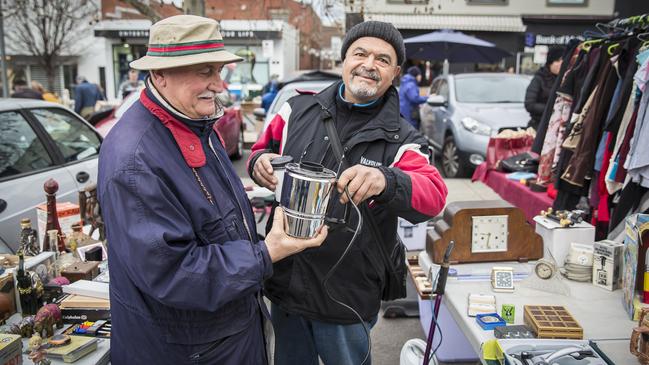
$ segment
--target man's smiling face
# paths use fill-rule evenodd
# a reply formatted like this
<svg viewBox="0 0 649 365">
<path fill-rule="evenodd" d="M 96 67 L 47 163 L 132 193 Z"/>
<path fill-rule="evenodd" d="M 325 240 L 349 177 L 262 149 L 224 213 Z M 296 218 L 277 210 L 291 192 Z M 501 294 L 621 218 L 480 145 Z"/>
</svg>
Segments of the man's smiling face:
<svg viewBox="0 0 649 365">
<path fill-rule="evenodd" d="M 400 72 L 400 68 L 397 64 L 397 57 L 394 48 L 387 42 L 381 39 L 372 37 L 362 37 L 353 42 L 348 49 L 343 64 L 343 80 L 345 84 L 345 99 L 351 102 L 358 103 L 362 103 L 370 101 L 382 96 L 391 85 L 394 78 L 398 76 Z"/>
</svg>

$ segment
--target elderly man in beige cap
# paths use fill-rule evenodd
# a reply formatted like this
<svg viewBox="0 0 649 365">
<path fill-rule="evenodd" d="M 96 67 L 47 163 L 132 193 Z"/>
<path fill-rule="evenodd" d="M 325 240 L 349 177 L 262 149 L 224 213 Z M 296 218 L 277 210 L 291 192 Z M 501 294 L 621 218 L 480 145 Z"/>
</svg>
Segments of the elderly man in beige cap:
<svg viewBox="0 0 649 365">
<path fill-rule="evenodd" d="M 226 50 L 216 21 L 201 17 L 182 15 L 165 19 L 151 26 L 148 54 L 130 64 L 133 69 L 150 71 L 139 100 L 124 115 L 105 140 L 100 153 L 98 193 L 106 225 L 109 253 L 112 328 L 111 345 L 112 364 L 266 364 L 262 323 L 260 291 L 264 280 L 272 275 L 272 263 L 310 247 L 320 246 L 327 234 L 325 226 L 313 240 L 299 240 L 285 234 L 283 213 L 276 214 L 272 229 L 264 241 L 258 239 L 252 210 L 242 185 L 213 126 L 223 112 L 215 97 L 222 89 L 221 70 L 224 65 L 242 60 Z"/>
</svg>

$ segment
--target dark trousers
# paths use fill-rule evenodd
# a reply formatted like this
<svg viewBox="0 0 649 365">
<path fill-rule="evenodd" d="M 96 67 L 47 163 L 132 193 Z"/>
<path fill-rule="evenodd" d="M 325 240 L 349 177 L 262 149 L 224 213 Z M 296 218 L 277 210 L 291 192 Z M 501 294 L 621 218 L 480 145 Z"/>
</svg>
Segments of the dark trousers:
<svg viewBox="0 0 649 365">
<path fill-rule="evenodd" d="M 311 320 L 299 315 L 291 314 L 281 310 L 277 305 L 271 304 L 271 314 L 275 335 L 275 348 L 274 361 L 275 365 L 319 365 L 318 356 L 325 365 L 360 365 L 366 356 L 368 345 L 368 339 L 361 323 L 344 325 Z M 369 322 L 365 323 L 371 329 L 377 321 L 376 317 Z M 371 365 L 371 357 L 364 364 Z"/>
</svg>

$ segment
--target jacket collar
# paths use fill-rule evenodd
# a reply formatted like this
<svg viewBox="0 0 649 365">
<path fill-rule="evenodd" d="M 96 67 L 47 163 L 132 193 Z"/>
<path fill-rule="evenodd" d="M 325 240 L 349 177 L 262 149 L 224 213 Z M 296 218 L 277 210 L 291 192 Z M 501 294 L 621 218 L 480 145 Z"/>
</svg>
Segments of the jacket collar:
<svg viewBox="0 0 649 365">
<path fill-rule="evenodd" d="M 383 96 L 384 100 L 381 109 L 378 113 L 376 118 L 368 122 L 368 126 L 370 124 L 374 127 L 390 130 L 398 130 L 400 126 L 399 101 L 397 89 L 391 85 Z M 335 114 L 335 101 L 338 96 L 339 88 L 343 82 L 342 80 L 329 86 L 315 96 L 316 101 L 320 104 L 323 109 L 331 115 Z"/>
<path fill-rule="evenodd" d="M 153 101 L 151 97 L 147 95 L 146 88 L 141 92 L 140 101 L 155 117 L 161 121 L 166 128 L 170 131 L 180 150 L 185 160 L 189 167 L 196 168 L 203 167 L 206 163 L 206 157 L 202 147 L 201 141 L 198 135 L 191 130 L 186 124 L 178 120 L 169 112 L 164 108 Z"/>
</svg>

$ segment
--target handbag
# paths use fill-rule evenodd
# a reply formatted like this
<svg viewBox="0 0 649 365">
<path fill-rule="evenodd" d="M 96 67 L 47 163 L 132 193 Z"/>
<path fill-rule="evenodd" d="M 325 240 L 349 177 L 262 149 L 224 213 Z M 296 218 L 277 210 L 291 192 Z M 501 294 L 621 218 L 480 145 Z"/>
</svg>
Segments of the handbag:
<svg viewBox="0 0 649 365">
<path fill-rule="evenodd" d="M 535 139 L 530 135 L 525 135 L 525 136 L 510 138 L 490 138 L 488 145 L 486 161 L 487 163 L 487 168 L 492 170 L 499 169 L 501 161 L 531 150 L 531 147 Z"/>
<path fill-rule="evenodd" d="M 507 158 L 501 161 L 500 165 L 503 171 L 512 172 L 535 172 L 538 170 L 539 162 L 539 156 L 530 152 L 525 152 L 520 154 Z"/>
<path fill-rule="evenodd" d="M 378 252 L 382 262 L 384 272 L 378 274 L 384 278 L 381 299 L 385 301 L 393 300 L 406 297 L 406 278 L 407 272 L 405 252 L 405 248 L 399 237 L 395 233 L 396 243 L 390 248 L 383 239 L 373 215 L 366 202 L 360 203 L 360 210 L 363 217 L 363 220 L 378 243 Z M 333 153 L 340 163 L 343 170 L 347 168 L 348 164 L 344 156 L 342 146 L 331 116 L 326 116 L 323 121 L 327 130 Z"/>
</svg>

